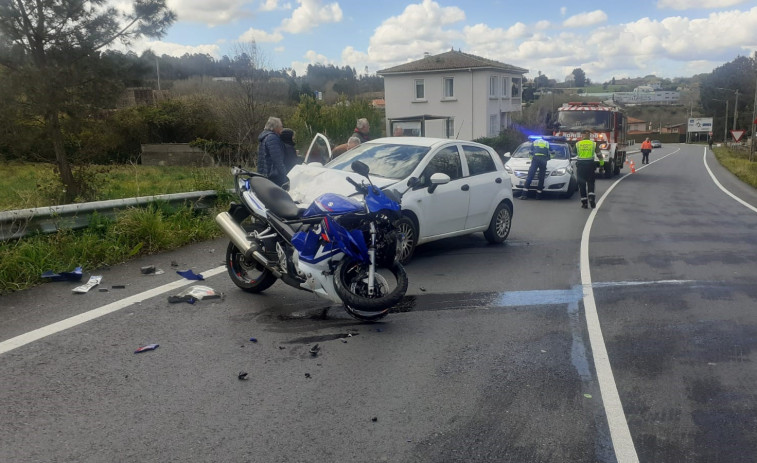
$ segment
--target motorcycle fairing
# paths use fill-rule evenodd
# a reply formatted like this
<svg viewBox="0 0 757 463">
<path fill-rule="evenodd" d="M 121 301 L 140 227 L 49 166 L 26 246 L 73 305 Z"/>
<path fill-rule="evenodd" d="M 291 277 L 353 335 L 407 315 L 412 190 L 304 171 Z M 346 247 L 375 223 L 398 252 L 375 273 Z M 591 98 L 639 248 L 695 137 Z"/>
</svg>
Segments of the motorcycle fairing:
<svg viewBox="0 0 757 463">
<path fill-rule="evenodd" d="M 332 193 L 326 193 L 317 197 L 309 207 L 305 211 L 301 217 L 323 216 L 324 214 L 339 215 L 356 212 L 361 212 L 365 210 L 365 206 L 361 202 L 354 198 Z"/>
</svg>

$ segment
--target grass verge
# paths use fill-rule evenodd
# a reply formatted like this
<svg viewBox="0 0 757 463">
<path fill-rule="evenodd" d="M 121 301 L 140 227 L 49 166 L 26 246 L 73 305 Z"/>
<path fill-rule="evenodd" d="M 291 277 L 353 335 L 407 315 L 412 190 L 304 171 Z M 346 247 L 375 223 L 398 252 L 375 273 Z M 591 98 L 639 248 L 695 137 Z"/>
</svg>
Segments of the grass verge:
<svg viewBox="0 0 757 463">
<path fill-rule="evenodd" d="M 728 170 L 745 183 L 757 189 L 757 162 L 749 162 L 749 151 L 737 148 L 723 147 L 715 147 L 714 153 L 719 162 Z"/>
<path fill-rule="evenodd" d="M 45 270 L 70 271 L 79 265 L 86 271 L 123 262 L 135 257 L 178 248 L 192 243 L 211 239 L 222 235 L 219 228 L 208 212 L 200 212 L 189 206 L 175 210 L 164 204 L 154 204 L 145 208 L 132 208 L 124 211 L 113 220 L 97 215 L 93 215 L 88 228 L 81 230 L 62 230 L 53 234 L 32 236 L 27 238 L 0 243 L 0 295 L 29 288 L 43 282 L 41 275 Z"/>
</svg>

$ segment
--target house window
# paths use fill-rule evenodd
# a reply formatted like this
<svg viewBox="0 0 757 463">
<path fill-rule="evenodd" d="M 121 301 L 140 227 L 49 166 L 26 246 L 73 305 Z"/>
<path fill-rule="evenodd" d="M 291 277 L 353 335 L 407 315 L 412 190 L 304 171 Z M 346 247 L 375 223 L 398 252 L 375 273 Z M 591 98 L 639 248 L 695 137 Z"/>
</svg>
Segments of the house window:
<svg viewBox="0 0 757 463">
<path fill-rule="evenodd" d="M 498 127 L 498 118 L 496 114 L 494 114 L 489 116 L 489 125 L 488 136 L 492 137 L 498 135 L 499 132 Z"/>
<path fill-rule="evenodd" d="M 425 81 L 422 79 L 416 79 L 415 82 L 415 99 L 418 100 L 425 100 Z"/>
<path fill-rule="evenodd" d="M 499 80 L 498 76 L 490 76 L 490 83 L 489 96 L 492 97 L 497 97 L 498 95 L 498 80 Z"/>
<path fill-rule="evenodd" d="M 516 98 L 521 96 L 521 78 L 513 78 L 512 81 L 512 97 Z"/>
<path fill-rule="evenodd" d="M 446 137 L 449 138 L 455 138 L 454 127 L 454 118 L 448 118 L 446 121 Z"/>
<path fill-rule="evenodd" d="M 443 80 L 443 98 L 448 99 L 454 98 L 454 78 L 450 77 L 444 77 Z"/>
<path fill-rule="evenodd" d="M 508 97 L 507 88 L 508 90 L 508 78 L 506 77 L 502 77 L 502 96 L 504 97 Z"/>
</svg>

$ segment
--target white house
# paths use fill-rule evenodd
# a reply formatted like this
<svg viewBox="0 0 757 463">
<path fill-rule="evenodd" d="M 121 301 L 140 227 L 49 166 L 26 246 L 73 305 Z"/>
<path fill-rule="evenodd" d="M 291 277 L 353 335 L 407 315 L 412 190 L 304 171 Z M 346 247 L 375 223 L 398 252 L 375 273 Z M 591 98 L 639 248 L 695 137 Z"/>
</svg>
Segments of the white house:
<svg viewBox="0 0 757 463">
<path fill-rule="evenodd" d="M 378 71 L 384 80 L 387 127 L 387 134 L 393 134 L 397 127 L 403 129 L 403 134 L 469 140 L 487 136 L 496 136 L 502 130 L 510 126 L 512 113 L 521 111 L 523 76 L 529 70 L 458 51 L 453 50 L 437 55 L 427 55 L 422 59 Z"/>
</svg>

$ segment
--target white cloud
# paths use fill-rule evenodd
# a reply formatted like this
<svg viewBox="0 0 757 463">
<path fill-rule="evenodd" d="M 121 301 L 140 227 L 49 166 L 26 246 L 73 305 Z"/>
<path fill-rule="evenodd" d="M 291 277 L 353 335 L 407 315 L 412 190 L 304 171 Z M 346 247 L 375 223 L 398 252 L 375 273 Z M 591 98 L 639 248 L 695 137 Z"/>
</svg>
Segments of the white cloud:
<svg viewBox="0 0 757 463">
<path fill-rule="evenodd" d="M 313 64 L 322 64 L 326 65 L 335 63 L 327 57 L 312 50 L 308 50 L 305 54 L 306 61 L 295 61 L 291 63 L 291 68 L 299 75 L 305 75 L 308 65 Z"/>
<path fill-rule="evenodd" d="M 713 9 L 730 7 L 741 4 L 746 2 L 746 0 L 658 0 L 657 4 L 657 8 L 662 9 L 686 10 L 695 9 Z"/>
<path fill-rule="evenodd" d="M 306 32 L 322 24 L 341 22 L 343 15 L 342 11 L 338 3 L 323 4 L 321 0 L 297 0 L 299 6 L 292 12 L 292 16 L 283 20 L 281 24 L 281 29 L 287 32 L 295 34 Z"/>
<path fill-rule="evenodd" d="M 580 28 L 592 26 L 606 22 L 608 18 L 606 13 L 601 10 L 597 10 L 590 12 L 580 13 L 570 17 L 563 22 L 563 26 L 567 27 Z"/>
<path fill-rule="evenodd" d="M 250 28 L 239 37 L 237 41 L 244 42 L 269 43 L 277 43 L 283 40 L 283 36 L 280 32 L 269 33 L 265 31 Z"/>
<path fill-rule="evenodd" d="M 432 0 L 424 0 L 420 3 L 408 5 L 400 15 L 388 18 L 375 30 L 373 35 L 370 39 L 367 54 L 370 60 L 371 67 L 381 68 L 401 62 L 421 58 L 425 52 L 435 54 L 450 49 L 454 41 L 463 38 L 463 33 L 448 26 L 465 21 L 465 13 L 458 7 L 442 7 L 436 2 Z"/>
<path fill-rule="evenodd" d="M 215 26 L 228 23 L 241 17 L 250 16 L 249 12 L 245 11 L 246 0 L 214 0 L 210 2 L 206 0 L 168 0 L 167 4 L 170 9 L 177 13 L 178 20 L 194 22 Z"/>
<path fill-rule="evenodd" d="M 567 7 L 561 7 L 560 10 L 560 14 L 561 16 L 565 16 L 567 13 Z"/>
<path fill-rule="evenodd" d="M 260 7 L 260 11 L 273 11 L 280 7 L 278 6 L 279 1 L 277 0 L 263 0 Z"/>
<path fill-rule="evenodd" d="M 220 49 L 218 45 L 212 44 L 192 46 L 183 45 L 172 43 L 156 41 L 152 41 L 150 42 L 145 42 L 138 46 L 139 48 L 138 54 L 140 54 L 144 51 L 150 49 L 158 56 L 167 55 L 169 56 L 180 57 L 186 54 L 207 54 L 217 59 L 220 58 Z"/>
</svg>

